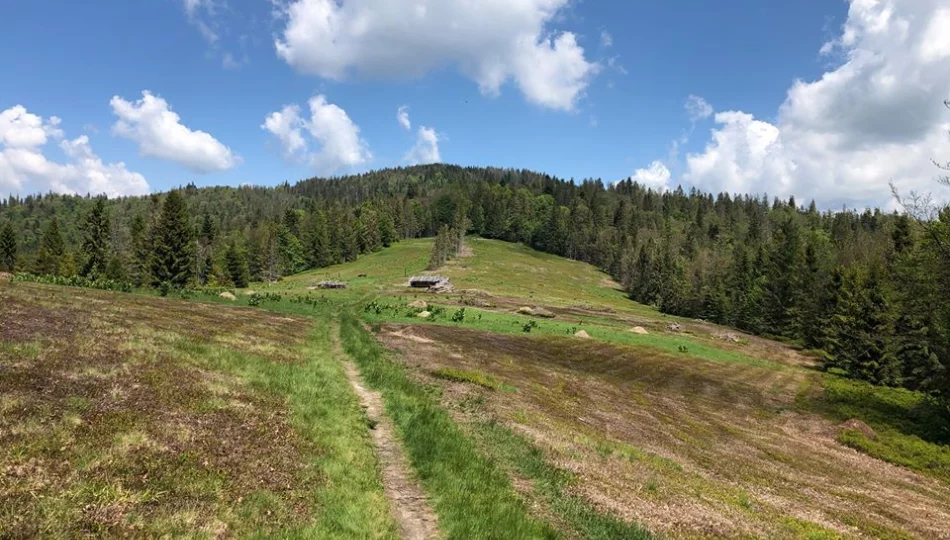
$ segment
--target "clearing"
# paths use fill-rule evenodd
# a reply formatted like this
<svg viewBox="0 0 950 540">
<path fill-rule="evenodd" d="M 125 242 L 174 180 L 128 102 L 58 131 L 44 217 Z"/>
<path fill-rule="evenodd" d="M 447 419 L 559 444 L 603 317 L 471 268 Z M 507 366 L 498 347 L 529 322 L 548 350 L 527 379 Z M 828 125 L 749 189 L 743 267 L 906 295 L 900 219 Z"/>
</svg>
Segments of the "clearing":
<svg viewBox="0 0 950 540">
<path fill-rule="evenodd" d="M 229 300 L 199 292 L 202 303 L 24 284 L 0 285 L 0 536 L 173 534 L 412 538 L 707 538 L 950 537 L 950 434 L 940 430 L 933 404 L 915 392 L 866 385 L 817 371 L 814 358 L 797 348 L 700 321 L 669 317 L 629 300 L 607 275 L 588 265 L 494 240 L 469 239 L 469 252 L 438 270 L 456 286 L 450 295 L 407 289 L 407 277 L 424 272 L 433 242 L 429 239 L 406 241 L 357 261 L 291 277 Z M 312 288 L 324 279 L 346 281 L 348 289 L 325 291 Z"/>
<path fill-rule="evenodd" d="M 389 512 L 365 418 L 349 388 L 341 365 L 331 359 L 329 333 L 314 331 L 313 320 L 286 317 L 267 312 L 114 293 L 3 282 L 0 293 L 0 537 L 149 536 L 169 535 L 232 536 L 267 535 L 352 538 L 375 530 L 380 537 L 398 537 L 396 525 Z"/>
</svg>

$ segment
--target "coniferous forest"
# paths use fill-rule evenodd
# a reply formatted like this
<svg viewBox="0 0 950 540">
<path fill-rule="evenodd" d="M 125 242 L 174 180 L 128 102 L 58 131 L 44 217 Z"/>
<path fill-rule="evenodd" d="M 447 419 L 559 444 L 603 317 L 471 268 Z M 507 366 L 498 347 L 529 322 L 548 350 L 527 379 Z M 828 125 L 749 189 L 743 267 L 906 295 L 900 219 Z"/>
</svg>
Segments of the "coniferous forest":
<svg viewBox="0 0 950 540">
<path fill-rule="evenodd" d="M 0 271 L 105 279 L 164 289 L 192 286 L 245 286 L 251 281 L 271 281 L 290 274 L 352 260 L 406 238 L 439 236 L 431 266 L 436 267 L 461 249 L 461 232 L 514 242 L 598 266 L 622 283 L 632 300 L 656 306 L 665 313 L 708 320 L 756 334 L 792 341 L 821 355 L 825 367 L 876 384 L 906 387 L 950 398 L 950 209 L 916 196 L 903 200 L 903 212 L 864 210 L 819 211 L 814 204 L 759 196 L 676 191 L 654 192 L 628 180 L 608 187 L 598 180 L 575 183 L 524 170 L 431 165 L 378 171 L 336 179 L 315 179 L 273 187 L 185 187 L 167 194 L 113 200 L 52 194 L 0 200 Z"/>
</svg>

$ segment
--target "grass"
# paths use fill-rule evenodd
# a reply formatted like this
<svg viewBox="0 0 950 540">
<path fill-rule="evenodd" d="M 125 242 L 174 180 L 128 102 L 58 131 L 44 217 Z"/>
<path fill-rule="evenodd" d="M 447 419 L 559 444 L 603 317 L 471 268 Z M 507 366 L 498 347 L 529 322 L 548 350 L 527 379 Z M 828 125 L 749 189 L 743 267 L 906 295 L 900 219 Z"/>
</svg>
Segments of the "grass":
<svg viewBox="0 0 950 540">
<path fill-rule="evenodd" d="M 875 432 L 870 438 L 859 430 L 842 429 L 838 436 L 840 442 L 875 457 L 950 482 L 950 429 L 946 417 L 947 413 L 928 397 L 920 393 L 898 388 L 881 387 L 832 375 L 827 375 L 822 378 L 823 394 L 817 399 L 802 405 L 818 411 L 840 422 L 856 419 L 868 424 Z"/>
<path fill-rule="evenodd" d="M 652 308 L 632 302 L 623 291 L 611 284 L 609 275 L 588 264 L 540 252 L 520 244 L 470 237 L 466 242 L 474 252 L 473 256 L 457 258 L 437 273 L 450 277 L 456 289 L 473 289 L 486 290 L 498 296 L 522 299 L 530 303 L 560 306 L 600 306 L 627 312 L 659 316 L 658 312 Z M 390 292 L 402 289 L 410 276 L 425 272 L 433 242 L 433 238 L 404 240 L 378 252 L 362 256 L 355 261 L 292 276 L 273 286 L 272 290 L 300 290 L 326 279 L 346 281 L 350 287 L 346 290 L 331 293 L 337 298 L 349 298 L 370 293 Z"/>
<path fill-rule="evenodd" d="M 533 318 L 521 315 L 466 307 L 464 323 L 455 322 L 450 319 L 453 308 L 445 308 L 443 315 L 423 320 L 417 318 L 413 309 L 400 298 L 379 299 L 363 306 L 363 316 L 368 323 L 396 322 L 458 326 L 502 334 L 529 334 L 533 336 L 549 336 L 570 337 L 581 330 L 587 331 L 592 340 L 649 349 L 678 356 L 715 362 L 734 363 L 757 367 L 764 367 L 779 370 L 788 368 L 784 365 L 752 357 L 730 349 L 718 348 L 690 337 L 673 334 L 656 334 L 640 335 L 629 332 L 627 328 L 616 324 L 611 325 Z M 526 326 L 533 321 L 529 332 L 525 332 Z M 437 306 L 430 305 L 430 311 Z"/>
<path fill-rule="evenodd" d="M 148 297 L 28 284 L 0 285 L 0 372 L 0 537 L 151 536 L 276 536 L 290 538 L 398 538 L 398 534 L 384 493 L 365 418 L 337 360 L 331 354 L 328 325 L 280 317 L 264 311 L 232 309 Z M 317 318 L 328 321 L 328 311 Z"/>
<path fill-rule="evenodd" d="M 473 370 L 464 370 L 450 367 L 433 370 L 431 374 L 437 378 L 450 381 L 468 383 L 492 390 L 515 391 L 514 387 L 501 383 L 494 378 L 482 372 Z"/>
<path fill-rule="evenodd" d="M 655 538 L 647 530 L 635 524 L 629 524 L 611 515 L 600 512 L 586 499 L 571 492 L 571 486 L 574 480 L 573 475 L 550 464 L 541 450 L 500 423 L 487 421 L 474 427 L 482 447 L 492 459 L 512 469 L 520 476 L 528 480 L 556 518 L 562 521 L 578 537 L 590 539 L 626 539 L 637 540 Z"/>
<path fill-rule="evenodd" d="M 215 369 L 237 373 L 243 378 L 273 394 L 287 397 L 292 411 L 291 422 L 296 431 L 320 447 L 309 465 L 311 477 L 322 485 L 315 493 L 320 514 L 317 522 L 284 533 L 302 538 L 398 538 L 398 533 L 389 513 L 389 507 L 378 472 L 377 460 L 367 431 L 368 421 L 355 396 L 350 390 L 340 363 L 333 357 L 329 333 L 331 327 L 329 315 L 323 315 L 300 353 L 311 360 L 302 366 L 261 362 L 228 352 L 211 354 L 202 360 Z"/>
<path fill-rule="evenodd" d="M 371 334 L 366 331 L 356 317 L 344 315 L 341 326 L 341 338 L 346 352 L 355 360 L 366 384 L 383 394 L 387 410 L 397 428 L 413 467 L 430 495 L 440 521 L 440 528 L 448 538 L 553 538 L 557 535 L 551 527 L 530 516 L 522 500 L 516 495 L 506 474 L 488 458 L 480 453 L 475 445 L 440 406 L 428 389 L 413 381 L 403 366 L 389 360 Z"/>
</svg>

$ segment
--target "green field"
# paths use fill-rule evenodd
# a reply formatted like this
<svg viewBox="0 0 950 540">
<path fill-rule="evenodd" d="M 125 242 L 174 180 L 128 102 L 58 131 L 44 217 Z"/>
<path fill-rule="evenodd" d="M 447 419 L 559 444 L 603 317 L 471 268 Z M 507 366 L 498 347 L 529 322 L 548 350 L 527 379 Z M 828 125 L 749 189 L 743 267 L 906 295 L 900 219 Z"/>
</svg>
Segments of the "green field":
<svg viewBox="0 0 950 540">
<path fill-rule="evenodd" d="M 630 301 L 606 275 L 591 266 L 498 241 L 469 239 L 467 254 L 435 272 L 450 277 L 456 291 L 437 295 L 405 287 L 408 277 L 425 271 L 432 240 L 404 241 L 353 262 L 238 291 L 234 301 L 200 291 L 166 298 L 24 283 L 0 283 L 0 522 L 0 536 L 264 536 L 338 538 L 389 538 L 405 534 L 372 436 L 375 425 L 363 411 L 342 366 L 352 361 L 365 387 L 379 394 L 408 465 L 407 478 L 421 488 L 445 538 L 532 538 L 767 537 L 771 538 L 936 537 L 950 535 L 950 435 L 940 429 L 932 403 L 919 393 L 866 385 L 818 372 L 811 357 L 789 345 L 735 333 L 704 322 L 672 318 Z M 324 278 L 348 282 L 346 290 L 312 290 Z M 545 308 L 551 318 L 517 313 L 522 307 Z"/>
</svg>

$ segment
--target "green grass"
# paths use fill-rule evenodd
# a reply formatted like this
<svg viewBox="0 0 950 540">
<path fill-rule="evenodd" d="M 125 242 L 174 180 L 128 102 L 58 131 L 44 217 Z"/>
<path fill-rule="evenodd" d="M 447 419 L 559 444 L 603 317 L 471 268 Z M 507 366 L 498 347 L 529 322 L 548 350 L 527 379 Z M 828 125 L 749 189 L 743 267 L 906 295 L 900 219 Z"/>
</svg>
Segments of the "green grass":
<svg viewBox="0 0 950 540">
<path fill-rule="evenodd" d="M 950 482 L 950 427 L 947 420 L 947 411 L 941 409 L 939 405 L 923 394 L 904 389 L 877 386 L 832 375 L 825 375 L 821 380 L 824 391 L 821 396 L 812 401 L 799 404 L 822 413 L 840 423 L 854 418 L 868 424 L 875 431 L 873 439 L 856 430 L 842 430 L 838 436 L 840 442 L 875 457 Z"/>
<path fill-rule="evenodd" d="M 387 410 L 399 432 L 412 465 L 430 495 L 439 519 L 440 528 L 448 538 L 466 539 L 471 538 L 553 538 L 557 536 L 553 529 L 530 516 L 522 500 L 516 495 L 506 474 L 488 458 L 480 453 L 476 446 L 442 408 L 430 390 L 412 381 L 404 367 L 386 358 L 382 348 L 364 328 L 356 317 L 344 314 L 341 326 L 341 336 L 345 350 L 355 359 L 365 383 L 383 394 Z"/>
<path fill-rule="evenodd" d="M 736 351 L 716 347 L 686 336 L 665 333 L 642 335 L 629 332 L 626 327 L 615 325 L 580 324 L 569 321 L 533 318 L 512 313 L 506 313 L 466 307 L 464 323 L 455 322 L 450 319 L 455 308 L 445 305 L 444 314 L 424 320 L 415 317 L 414 310 L 397 298 L 384 298 L 362 306 L 362 314 L 366 321 L 372 324 L 386 322 L 396 322 L 418 324 L 436 324 L 463 327 L 503 334 L 526 334 L 532 336 L 549 336 L 570 337 L 580 330 L 586 331 L 593 340 L 642 348 L 648 348 L 681 357 L 717 362 L 734 363 L 780 370 L 791 369 L 787 366 L 748 356 Z M 526 333 L 525 328 L 532 320 L 536 324 Z M 430 305 L 430 311 L 437 306 Z"/>
<path fill-rule="evenodd" d="M 320 514 L 315 523 L 281 532 L 284 537 L 316 538 L 399 538 L 398 532 L 389 511 L 389 507 L 378 472 L 378 464 L 373 445 L 367 430 L 367 419 L 356 397 L 351 391 L 339 360 L 333 356 L 329 332 L 331 327 L 329 315 L 318 317 L 316 329 L 301 351 L 310 361 L 303 365 L 279 364 L 215 348 L 198 361 L 214 369 L 234 373 L 275 395 L 286 396 L 292 410 L 291 425 L 317 449 L 308 465 L 309 473 L 318 487 L 313 490 Z M 260 506 L 256 514 L 266 513 L 270 504 L 264 495 L 252 506 Z"/>
<path fill-rule="evenodd" d="M 511 386 L 503 384 L 492 377 L 479 371 L 458 369 L 449 367 L 437 369 L 431 372 L 434 377 L 450 381 L 468 383 L 492 390 L 514 391 L 517 389 Z"/>
<path fill-rule="evenodd" d="M 0 355 L 0 493 L 0 537 L 155 536 L 196 537 L 399 538 L 383 487 L 366 417 L 330 344 L 330 308 L 310 309 L 313 324 L 248 310 L 221 309 L 175 300 L 30 284 L 0 285 L 0 319 L 13 312 L 27 323 L 43 344 L 2 342 Z M 47 321 L 63 311 L 75 316 L 53 325 Z"/>
<path fill-rule="evenodd" d="M 520 476 L 530 481 L 553 515 L 564 523 L 576 536 L 589 539 L 650 539 L 654 536 L 637 524 L 629 524 L 611 515 L 598 512 L 587 499 L 573 494 L 570 490 L 574 478 L 571 474 L 548 463 L 543 452 L 524 438 L 499 423 L 487 422 L 474 426 L 482 447 L 492 459 L 512 469 Z"/>
<path fill-rule="evenodd" d="M 527 303 L 557 306 L 596 306 L 636 314 L 661 315 L 654 309 L 631 301 L 624 292 L 609 284 L 610 276 L 588 264 L 540 252 L 520 244 L 470 237 L 466 244 L 474 251 L 472 256 L 457 258 L 437 273 L 449 276 L 456 289 L 481 289 L 497 296 L 522 299 Z M 362 256 L 358 260 L 291 276 L 271 286 L 267 290 L 302 290 L 326 279 L 342 280 L 348 283 L 349 289 L 325 293 L 336 298 L 350 299 L 386 290 L 395 291 L 402 289 L 410 276 L 425 272 L 433 242 L 433 238 L 404 240 L 378 252 Z"/>
</svg>

